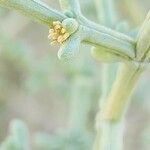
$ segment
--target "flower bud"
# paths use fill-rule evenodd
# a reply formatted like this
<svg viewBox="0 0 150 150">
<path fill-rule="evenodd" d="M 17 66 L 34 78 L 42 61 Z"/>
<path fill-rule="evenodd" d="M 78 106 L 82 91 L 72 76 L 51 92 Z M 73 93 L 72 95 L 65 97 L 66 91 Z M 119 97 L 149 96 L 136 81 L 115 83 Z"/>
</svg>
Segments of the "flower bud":
<svg viewBox="0 0 150 150">
<path fill-rule="evenodd" d="M 63 29 L 64 27 L 70 35 L 71 34 L 77 31 L 79 24 L 78 23 L 75 19 L 71 18 L 68 18 L 66 19 L 62 22 Z"/>
</svg>

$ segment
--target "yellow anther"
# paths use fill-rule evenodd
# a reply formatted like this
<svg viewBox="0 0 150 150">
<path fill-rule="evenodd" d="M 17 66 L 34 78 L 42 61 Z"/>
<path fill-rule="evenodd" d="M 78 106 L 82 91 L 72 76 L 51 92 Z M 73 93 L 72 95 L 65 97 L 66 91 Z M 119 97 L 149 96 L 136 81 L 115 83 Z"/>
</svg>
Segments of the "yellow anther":
<svg viewBox="0 0 150 150">
<path fill-rule="evenodd" d="M 58 25 L 58 24 L 54 26 L 55 31 L 56 30 L 61 29 L 61 25 Z"/>
<path fill-rule="evenodd" d="M 56 31 L 53 29 L 49 29 L 49 33 L 51 34 L 52 33 Z"/>
<path fill-rule="evenodd" d="M 62 28 L 61 31 L 61 32 L 63 35 L 66 31 L 66 29 Z"/>
<path fill-rule="evenodd" d="M 56 21 L 52 23 L 54 24 L 50 27 L 49 32 L 49 36 L 48 37 L 51 41 L 52 46 L 53 45 L 57 43 L 62 44 L 66 39 L 67 41 L 67 39 L 70 35 L 64 27 L 63 27 L 61 22 L 59 21 Z"/>
<path fill-rule="evenodd" d="M 52 33 L 50 34 L 49 34 L 48 38 L 51 39 L 55 40 L 56 39 L 57 39 L 59 35 L 56 33 Z"/>
<path fill-rule="evenodd" d="M 51 39 L 51 34 L 49 34 L 48 37 L 48 39 Z"/>
<path fill-rule="evenodd" d="M 63 36 L 64 40 L 65 40 L 70 36 L 69 33 L 65 33 Z"/>
<path fill-rule="evenodd" d="M 53 23 L 54 27 L 56 25 L 58 25 L 62 23 L 59 21 L 54 21 Z"/>
<path fill-rule="evenodd" d="M 57 43 L 57 41 L 55 40 L 50 43 L 52 45 L 56 45 Z"/>
<path fill-rule="evenodd" d="M 63 41 L 63 36 L 61 34 L 57 39 L 58 43 L 62 43 Z"/>
<path fill-rule="evenodd" d="M 52 37 L 53 40 L 57 40 L 59 36 L 60 35 L 56 35 Z"/>
</svg>

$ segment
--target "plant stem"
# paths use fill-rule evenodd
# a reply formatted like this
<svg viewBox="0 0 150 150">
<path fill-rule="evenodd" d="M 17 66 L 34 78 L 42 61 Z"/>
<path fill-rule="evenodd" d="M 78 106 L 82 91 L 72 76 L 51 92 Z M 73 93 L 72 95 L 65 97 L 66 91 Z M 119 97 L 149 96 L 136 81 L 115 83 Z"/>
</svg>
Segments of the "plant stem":
<svg viewBox="0 0 150 150">
<path fill-rule="evenodd" d="M 123 135 L 123 131 L 124 127 L 123 125 L 123 121 L 115 122 L 108 121 L 102 120 L 101 121 L 101 125 L 100 123 L 99 130 L 96 132 L 98 132 L 94 147 L 95 150 L 122 150 L 123 146 L 123 139 L 122 141 Z"/>
<path fill-rule="evenodd" d="M 143 71 L 143 69 L 140 65 L 136 66 L 132 64 L 123 64 L 119 66 L 121 67 L 120 68 L 117 75 L 116 80 L 113 85 L 111 90 L 107 98 L 107 101 L 102 110 L 102 117 L 109 120 L 116 121 L 120 119 L 121 118 L 128 103 L 127 103 L 130 96 L 137 82 L 139 77 Z"/>
<path fill-rule="evenodd" d="M 45 24 L 51 25 L 53 21 L 59 20 L 61 21 L 67 18 L 66 16 L 51 8 L 47 5 L 39 0 L 25 0 L 27 1 L 23 0 L 0 0 L 0 6 L 10 8 L 18 11 L 29 17 L 30 17 L 39 22 Z"/>
<path fill-rule="evenodd" d="M 136 42 L 131 38 L 130 37 L 116 31 L 103 26 L 97 24 L 90 21 L 80 14 L 75 17 L 79 23 L 81 31 L 80 35 L 83 36 L 83 42 L 93 45 L 97 47 L 102 46 L 108 48 L 112 52 L 124 58 L 128 61 L 135 58 L 135 46 Z M 51 25 L 53 21 L 62 21 L 67 18 L 69 18 L 67 16 L 51 8 L 44 3 L 43 3 L 39 0 L 25 0 L 27 1 L 21 0 L 0 0 L 0 6 L 10 8 L 14 10 L 16 10 L 29 17 L 41 23 L 45 24 L 49 26 Z M 65 7 L 69 6 L 68 7 L 73 9 L 73 5 L 79 9 L 79 4 L 77 0 L 76 1 L 70 0 L 66 0 L 64 1 L 68 4 L 66 5 L 64 4 Z"/>
<path fill-rule="evenodd" d="M 131 94 L 131 93 L 135 86 L 135 84 L 142 71 L 141 67 L 139 66 L 135 66 L 131 64 L 120 64 L 120 67 L 118 73 L 116 73 L 116 71 L 118 67 L 113 64 L 111 65 L 103 65 L 104 70 L 102 78 L 103 82 L 102 92 L 103 94 L 100 100 L 100 110 L 98 113 L 96 123 L 97 135 L 94 147 L 94 150 L 122 150 L 123 148 L 123 140 L 124 118 L 124 113 L 126 109 L 128 104 L 127 102 Z M 108 26 L 113 27 L 115 20 L 116 22 L 117 15 L 115 15 L 115 13 L 112 0 L 96 0 L 98 15 L 100 20 L 104 25 Z M 116 75 L 117 74 L 117 78 Z"/>
<path fill-rule="evenodd" d="M 124 40 L 122 40 L 113 36 L 112 35 L 97 31 L 91 26 L 91 28 L 84 26 L 80 26 L 81 30 L 81 34 L 83 38 L 83 41 L 86 43 L 94 46 L 97 47 L 101 46 L 109 49 L 110 51 L 110 52 L 118 54 L 118 56 L 125 58 L 129 61 L 130 60 L 134 59 L 135 57 L 135 43 L 128 42 Z"/>
<path fill-rule="evenodd" d="M 94 150 L 108 150 L 112 148 L 112 147 L 116 150 L 120 149 L 121 150 L 123 144 L 122 143 L 123 131 L 122 133 L 123 127 L 121 122 L 117 123 L 113 123 L 101 120 L 97 120 L 99 123 L 99 125 L 95 124 L 97 125 L 97 134 L 94 147 Z M 100 22 L 107 26 L 113 27 L 113 26 L 117 19 L 115 11 L 113 5 L 113 1 L 111 0 L 96 0 L 96 5 L 98 16 Z M 102 87 L 102 95 L 100 99 L 100 109 L 104 107 L 102 106 L 105 104 L 107 96 L 109 92 L 110 91 L 114 81 L 115 80 L 118 66 L 118 64 L 103 64 Z M 101 112 L 99 112 L 97 116 L 98 119 L 101 119 L 99 116 Z M 104 4 L 106 9 L 103 8 Z M 106 13 L 108 17 L 106 17 Z"/>
<path fill-rule="evenodd" d="M 103 64 L 102 77 L 102 94 L 100 100 L 100 107 L 102 108 L 105 102 L 109 92 L 110 91 L 116 77 L 118 67 L 118 63 L 114 63 L 112 64 Z"/>
<path fill-rule="evenodd" d="M 108 96 L 105 102 L 101 107 L 101 111 L 98 113 L 96 126 L 97 128 L 97 133 L 98 131 L 95 147 L 96 150 L 122 150 L 122 145 L 119 143 L 122 143 L 123 139 L 123 125 L 123 118 L 125 111 L 127 108 L 130 97 L 132 93 L 139 78 L 143 71 L 143 69 L 141 65 L 136 66 L 132 64 L 121 64 L 116 79 Z"/>
</svg>

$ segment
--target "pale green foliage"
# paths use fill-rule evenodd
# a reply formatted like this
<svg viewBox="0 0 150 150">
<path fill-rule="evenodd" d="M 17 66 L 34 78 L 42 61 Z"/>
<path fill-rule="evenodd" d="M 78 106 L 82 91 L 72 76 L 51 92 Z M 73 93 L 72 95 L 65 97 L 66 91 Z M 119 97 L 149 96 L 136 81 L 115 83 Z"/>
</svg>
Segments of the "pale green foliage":
<svg viewBox="0 0 150 150">
<path fill-rule="evenodd" d="M 132 38 L 118 32 L 102 27 L 104 26 L 99 26 L 94 23 L 91 22 L 84 18 L 82 14 L 78 12 L 80 12 L 80 8 L 79 3 L 78 1 L 68 0 L 61 0 L 60 3 L 63 9 L 76 15 L 73 17 L 75 17 L 80 25 L 78 34 L 76 34 L 75 38 L 79 36 L 81 36 L 81 42 L 86 42 L 92 44 L 97 47 L 106 47 L 109 51 L 113 58 L 114 55 L 119 55 L 117 56 L 121 58 L 119 60 L 123 58 L 123 62 L 125 58 L 128 61 L 134 60 L 135 56 L 135 47 L 136 43 L 135 42 Z M 54 21 L 56 20 L 63 21 L 63 20 L 68 17 L 62 14 L 57 11 L 50 8 L 48 6 L 41 2 L 36 0 L 29 0 L 25 2 L 22 0 L 19 1 L 15 0 L 10 0 L 12 1 L 6 0 L 7 1 L 1 0 L 0 3 L 1 6 L 5 6 L 6 7 L 15 9 L 22 12 L 22 13 L 35 19 L 40 22 L 45 23 L 49 25 Z M 108 11 L 108 15 L 109 13 L 109 6 L 107 10 L 107 8 L 104 9 Z M 70 51 L 68 51 L 68 55 L 70 55 Z M 112 15 L 111 18 L 112 18 L 116 15 Z M 71 42 L 73 46 L 75 44 Z M 101 17 L 99 18 L 103 18 L 105 17 Z M 148 27 L 146 27 L 147 29 L 148 31 Z M 90 34 L 91 36 L 88 35 Z"/>
<path fill-rule="evenodd" d="M 66 19 L 62 22 L 62 26 L 66 29 L 68 33 L 72 34 L 77 31 L 79 25 L 77 21 L 76 20 L 72 18 L 67 18 L 69 19 Z"/>
<path fill-rule="evenodd" d="M 123 116 L 128 104 L 128 100 L 139 78 L 144 70 L 143 64 L 140 63 L 149 60 L 150 40 L 149 36 L 150 30 L 149 13 L 136 39 L 125 32 L 129 31 L 128 23 L 122 23 L 118 23 L 116 14 L 113 8 L 113 0 L 96 0 L 99 20 L 105 27 L 95 23 L 85 18 L 81 12 L 78 0 L 60 0 L 61 7 L 64 13 L 61 13 L 49 7 L 43 3 L 37 0 L 0 0 L 0 6 L 7 7 L 16 10 L 36 20 L 49 26 L 51 26 L 54 21 L 61 21 L 71 35 L 60 47 L 58 54 L 59 59 L 66 60 L 72 60 L 79 52 L 79 48 L 81 43 L 89 44 L 94 47 L 92 51 L 93 56 L 100 61 L 109 63 L 116 62 L 122 62 L 116 75 L 117 66 L 113 71 L 116 77 L 114 84 L 111 84 L 111 88 L 107 87 L 100 107 L 101 111 L 97 116 L 96 123 L 97 135 L 95 143 L 95 150 L 122 150 L 123 145 L 122 142 L 123 138 L 122 127 L 123 129 L 122 120 Z M 36 144 L 39 149 L 46 150 L 52 149 L 75 150 L 87 150 L 92 145 L 90 142 L 92 138 L 85 132 L 84 134 L 87 116 L 90 106 L 91 99 L 89 99 L 91 94 L 91 89 L 88 87 L 92 84 L 88 84 L 78 77 L 75 81 L 73 93 L 72 103 L 70 119 L 71 128 L 68 134 L 62 133 L 58 135 L 52 136 L 41 134 L 36 137 Z M 28 149 L 28 136 L 26 127 L 20 122 L 15 122 L 12 126 L 10 135 L 2 145 L 2 150 L 7 150 L 11 149 L 18 150 L 24 150 Z M 80 92 L 86 90 L 85 94 Z M 84 109 L 80 106 L 84 106 L 87 105 Z M 117 22 L 119 26 L 114 26 Z"/>
<path fill-rule="evenodd" d="M 93 135 L 89 132 L 86 131 L 87 124 L 88 120 L 88 114 L 91 108 L 92 99 L 93 95 L 94 94 L 92 89 L 93 85 L 92 80 L 91 82 L 88 76 L 87 79 L 80 77 L 81 76 L 77 77 L 76 78 L 72 84 L 71 97 L 70 112 L 69 119 L 69 123 L 70 129 L 62 130 L 58 131 L 55 135 L 50 135 L 42 133 L 43 134 L 37 134 L 35 140 L 36 145 L 39 150 L 48 150 L 52 149 L 57 150 L 90 150 L 92 147 Z M 89 80 L 89 83 L 86 82 L 86 80 Z M 82 100 L 82 101 L 79 100 L 83 99 Z"/>
<path fill-rule="evenodd" d="M 40 133 L 36 135 L 36 141 L 35 141 L 37 149 L 42 150 L 52 150 L 50 149 L 57 150 L 90 150 L 92 146 L 91 134 L 87 134 L 80 132 L 68 133 L 65 131 L 66 132 L 59 133 L 53 136 L 51 136 L 45 133 Z"/>
<path fill-rule="evenodd" d="M 135 56 L 134 52 L 135 52 L 134 46 L 135 48 L 135 43 L 133 39 L 123 34 L 104 27 L 91 22 L 85 18 L 84 18 L 82 14 L 78 13 L 79 7 L 80 9 L 79 4 L 77 1 L 69 0 L 67 1 L 63 1 L 60 3 L 66 10 L 69 6 L 69 10 L 70 12 L 73 8 L 73 13 L 76 13 L 75 18 L 78 22 L 80 24 L 78 34 L 75 35 L 78 36 L 76 37 L 81 36 L 81 42 L 85 42 L 89 44 L 91 44 L 97 47 L 102 46 L 107 47 L 111 53 L 114 53 L 121 57 L 124 57 L 131 60 Z M 20 11 L 26 15 L 36 19 L 36 20 L 47 24 L 47 25 L 51 25 L 52 21 L 57 20 L 62 21 L 68 17 L 64 15 L 63 15 L 57 11 L 50 8 L 44 4 L 39 1 L 32 0 L 28 0 L 27 2 L 22 1 L 24 0 L 19 1 L 15 0 L 11 1 L 4 1 L 0 0 L 0 5 L 3 6 L 10 8 L 16 9 L 16 10 Z M 69 50 L 68 55 L 70 55 L 70 51 Z M 74 45 L 74 44 L 75 43 L 71 44 Z"/>
<path fill-rule="evenodd" d="M 14 120 L 10 125 L 10 134 L 1 145 L 0 150 L 29 150 L 29 135 L 28 130 L 26 126 L 22 121 L 18 120 Z"/>
<path fill-rule="evenodd" d="M 74 150 L 90 150 L 92 146 L 93 136 L 89 133 L 85 129 L 87 125 L 88 115 L 91 108 L 91 103 L 93 102 L 93 98 L 95 94 L 95 88 L 93 84 L 93 79 L 91 79 L 95 70 L 89 59 L 86 60 L 86 63 L 84 60 L 77 62 L 73 62 L 73 64 L 62 64 L 63 69 L 65 74 L 72 80 L 71 85 L 68 89 L 70 96 L 70 112 L 69 121 L 72 128 L 69 132 L 67 129 L 63 129 L 63 132 L 58 132 L 54 135 L 48 135 L 43 133 L 32 136 L 34 138 L 28 138 L 29 141 L 32 142 L 32 139 L 35 140 L 34 144 L 35 149 L 42 150 L 50 150 L 55 148 L 53 147 L 57 147 L 57 150 L 61 150 L 62 148 L 70 150 L 76 149 Z M 24 49 L 24 47 L 19 46 L 15 43 L 9 39 L 2 37 L 0 38 L 0 42 L 3 43 L 3 52 L 1 53 L 1 57 L 13 62 L 17 60 L 21 63 L 26 64 L 28 69 L 33 71 L 28 73 L 31 74 L 31 78 L 26 81 L 32 84 L 30 92 L 36 92 L 33 90 L 38 90 L 41 86 L 50 84 L 49 87 L 55 84 L 58 91 L 61 86 L 59 82 L 58 86 L 56 81 L 44 84 L 43 81 L 46 77 L 46 72 L 50 73 L 52 68 L 52 56 L 48 56 L 37 61 L 35 61 L 33 57 L 28 57 L 27 49 Z M 2 144 L 3 145 L 7 145 L 4 150 L 14 149 L 24 150 L 23 148 L 19 148 L 23 140 L 19 141 L 13 138 L 10 132 L 8 136 Z M 32 62 L 32 68 L 34 65 L 34 70 L 27 65 L 27 62 Z M 88 54 L 86 54 L 81 58 L 89 58 Z M 87 49 L 90 47 L 81 47 Z M 8 42 L 10 46 L 11 44 L 11 49 L 8 45 Z M 11 127 L 14 123 L 13 120 Z M 85 63 L 87 65 L 85 69 L 85 67 Z M 88 80 L 90 82 L 85 82 Z M 9 138 L 10 140 L 12 142 L 9 142 Z M 34 148 L 30 148 L 30 149 L 34 149 Z M 84 77 L 87 76 L 87 78 Z M 81 106 L 84 105 L 84 107 Z M 15 142 L 18 141 L 18 143 Z"/>
</svg>

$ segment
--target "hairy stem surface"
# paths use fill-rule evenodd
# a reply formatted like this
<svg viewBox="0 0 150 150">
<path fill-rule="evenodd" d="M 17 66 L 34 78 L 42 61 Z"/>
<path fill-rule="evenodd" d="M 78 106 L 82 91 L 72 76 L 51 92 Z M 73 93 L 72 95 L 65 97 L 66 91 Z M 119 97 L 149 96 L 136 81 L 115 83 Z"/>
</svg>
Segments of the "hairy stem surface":
<svg viewBox="0 0 150 150">
<path fill-rule="evenodd" d="M 59 20 L 61 21 L 67 18 L 66 16 L 51 8 L 49 6 L 42 2 L 38 0 L 0 0 L 0 6 L 5 7 L 16 10 L 29 17 L 41 23 L 51 25 L 53 21 Z"/>
</svg>

